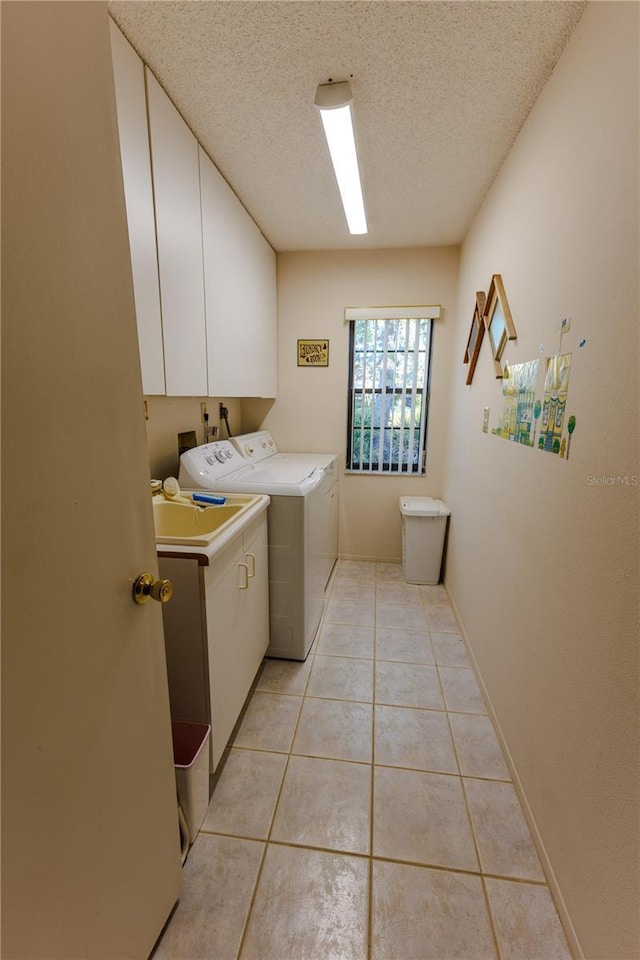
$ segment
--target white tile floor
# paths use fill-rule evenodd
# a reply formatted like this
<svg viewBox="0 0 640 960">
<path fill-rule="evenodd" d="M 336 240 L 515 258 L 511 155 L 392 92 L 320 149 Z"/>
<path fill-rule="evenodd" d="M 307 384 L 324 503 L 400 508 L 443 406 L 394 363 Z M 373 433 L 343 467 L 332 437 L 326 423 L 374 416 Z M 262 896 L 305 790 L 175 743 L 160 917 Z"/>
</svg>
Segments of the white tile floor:
<svg viewBox="0 0 640 960">
<path fill-rule="evenodd" d="M 322 628 L 306 663 L 266 660 L 217 784 L 203 826 L 185 864 L 183 897 L 155 953 L 156 960 L 487 960 L 570 960 L 571 956 L 504 761 L 444 588 L 406 585 L 400 565 L 340 561 L 333 579 Z"/>
</svg>

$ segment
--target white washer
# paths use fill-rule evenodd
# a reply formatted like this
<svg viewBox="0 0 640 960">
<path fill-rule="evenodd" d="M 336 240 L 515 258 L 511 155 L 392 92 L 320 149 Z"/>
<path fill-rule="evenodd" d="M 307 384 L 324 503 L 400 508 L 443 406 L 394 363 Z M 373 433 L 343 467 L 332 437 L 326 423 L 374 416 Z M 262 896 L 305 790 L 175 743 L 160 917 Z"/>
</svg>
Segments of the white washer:
<svg viewBox="0 0 640 960">
<path fill-rule="evenodd" d="M 299 660 L 305 659 L 316 635 L 323 611 L 325 589 L 337 557 L 338 506 L 337 459 L 336 455 L 296 454 L 279 455 L 274 444 L 265 448 L 249 444 L 255 453 L 244 455 L 227 439 L 200 446 L 186 452 L 181 456 L 179 480 L 182 487 L 214 490 L 223 493 L 266 493 L 272 498 L 268 510 L 270 638 L 266 656 Z M 235 438 L 237 444 L 246 438 Z"/>
</svg>

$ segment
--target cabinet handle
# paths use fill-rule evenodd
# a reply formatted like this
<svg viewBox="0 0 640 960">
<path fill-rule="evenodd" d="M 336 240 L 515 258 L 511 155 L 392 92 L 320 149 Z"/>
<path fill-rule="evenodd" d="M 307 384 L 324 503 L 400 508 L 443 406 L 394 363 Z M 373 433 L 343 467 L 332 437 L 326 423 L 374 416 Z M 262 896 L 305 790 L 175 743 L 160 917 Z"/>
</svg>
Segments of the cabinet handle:
<svg viewBox="0 0 640 960">
<path fill-rule="evenodd" d="M 249 578 L 254 578 L 256 571 L 256 559 L 255 555 L 251 553 L 247 553 L 246 557 L 251 560 L 251 564 L 249 568 L 248 575 Z"/>
<path fill-rule="evenodd" d="M 242 562 L 238 564 L 238 567 L 243 569 L 245 574 L 244 579 L 244 584 L 240 584 L 238 588 L 241 590 L 246 590 L 249 586 L 249 569 L 247 564 Z"/>
</svg>

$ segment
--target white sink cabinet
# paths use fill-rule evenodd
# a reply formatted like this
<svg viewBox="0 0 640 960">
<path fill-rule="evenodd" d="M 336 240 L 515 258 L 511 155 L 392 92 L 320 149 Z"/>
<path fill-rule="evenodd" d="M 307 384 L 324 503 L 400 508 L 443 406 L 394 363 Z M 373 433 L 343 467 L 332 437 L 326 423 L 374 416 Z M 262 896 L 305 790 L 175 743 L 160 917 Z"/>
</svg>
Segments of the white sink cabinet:
<svg viewBox="0 0 640 960">
<path fill-rule="evenodd" d="M 217 768 L 269 644 L 267 513 L 268 497 L 261 497 L 261 511 L 219 550 L 199 550 L 187 546 L 171 548 L 158 547 L 160 575 L 172 580 L 174 591 L 171 601 L 163 606 L 163 613 L 172 719 L 198 720 L 211 724 L 210 753 L 210 773 Z"/>
</svg>

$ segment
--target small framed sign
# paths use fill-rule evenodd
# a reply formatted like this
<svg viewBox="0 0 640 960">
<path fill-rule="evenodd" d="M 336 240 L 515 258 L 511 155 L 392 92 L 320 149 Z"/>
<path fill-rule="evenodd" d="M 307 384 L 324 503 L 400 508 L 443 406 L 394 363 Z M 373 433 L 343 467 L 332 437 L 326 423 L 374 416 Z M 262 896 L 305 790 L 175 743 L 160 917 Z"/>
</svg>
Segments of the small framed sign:
<svg viewBox="0 0 640 960">
<path fill-rule="evenodd" d="M 297 365 L 305 367 L 328 367 L 329 363 L 329 340 L 297 340 Z"/>
</svg>

